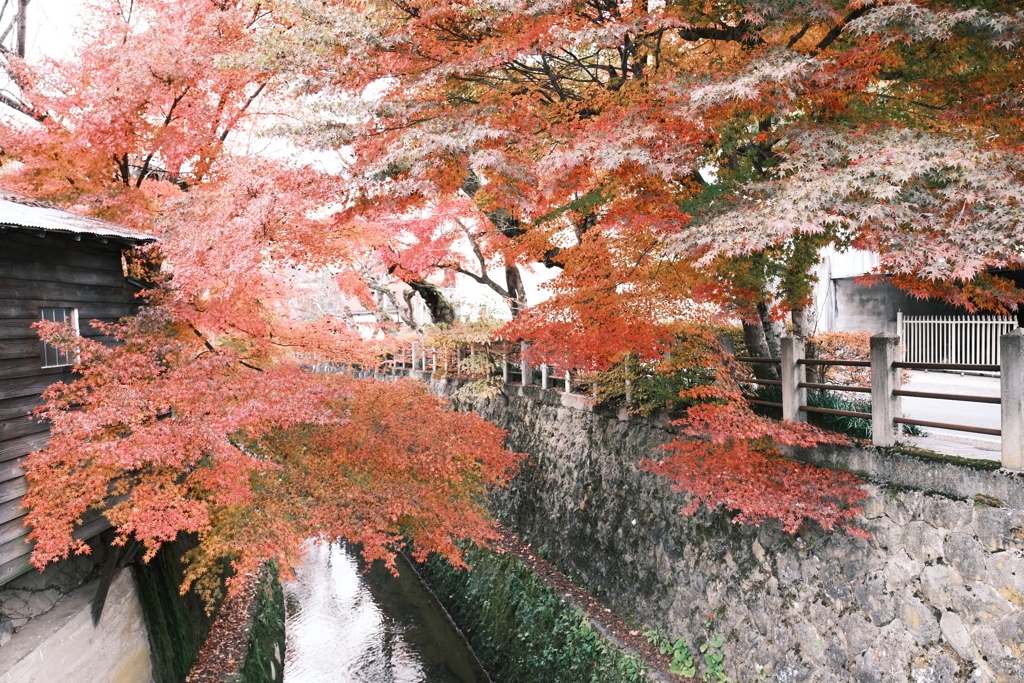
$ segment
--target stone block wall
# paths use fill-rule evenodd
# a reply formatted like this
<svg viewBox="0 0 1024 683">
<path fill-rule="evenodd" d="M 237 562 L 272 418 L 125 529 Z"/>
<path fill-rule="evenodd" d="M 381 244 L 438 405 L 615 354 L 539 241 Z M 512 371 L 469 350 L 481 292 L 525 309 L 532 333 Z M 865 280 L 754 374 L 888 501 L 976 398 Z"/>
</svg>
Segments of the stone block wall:
<svg viewBox="0 0 1024 683">
<path fill-rule="evenodd" d="M 812 527 L 792 536 L 770 521 L 757 527 L 733 524 L 728 513 L 702 511 L 690 518 L 678 515 L 686 497 L 670 490 L 667 480 L 639 469 L 637 463 L 673 437 L 670 429 L 658 423 L 599 414 L 576 397 L 507 385 L 503 395 L 477 407 L 481 415 L 508 431 L 507 447 L 531 454 L 511 489 L 496 493 L 493 507 L 500 518 L 564 572 L 638 627 L 663 628 L 672 638 L 687 637 L 692 650 L 721 635 L 725 671 L 733 681 L 856 681 L 861 682 L 1024 681 L 1024 476 L 1001 470 L 979 469 L 946 460 L 855 447 L 796 453 L 798 459 L 857 473 L 869 482 L 862 526 L 872 534 L 870 541 Z M 435 381 L 434 391 L 451 394 L 451 386 Z"/>
</svg>

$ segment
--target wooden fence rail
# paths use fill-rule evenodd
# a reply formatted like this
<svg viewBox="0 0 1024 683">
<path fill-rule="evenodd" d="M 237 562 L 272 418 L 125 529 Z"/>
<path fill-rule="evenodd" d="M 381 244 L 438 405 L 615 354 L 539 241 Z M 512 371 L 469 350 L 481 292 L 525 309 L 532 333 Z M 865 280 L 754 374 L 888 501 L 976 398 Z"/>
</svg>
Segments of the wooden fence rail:
<svg viewBox="0 0 1024 683">
<path fill-rule="evenodd" d="M 1000 436 L 1002 467 L 1024 472 L 1024 329 L 1017 328 L 996 337 L 999 364 L 950 361 L 955 355 L 950 351 L 937 362 L 903 360 L 903 345 L 899 336 L 882 334 L 871 337 L 870 360 L 806 359 L 804 341 L 790 335 L 782 339 L 782 359 L 741 357 L 738 361 L 755 364 L 780 363 L 781 380 L 749 380 L 749 384 L 781 386 L 781 403 L 748 398 L 750 404 L 781 408 L 784 420 L 806 421 L 808 411 L 870 419 L 872 423 L 872 444 L 879 446 L 893 446 L 897 441 L 901 425 L 913 425 Z M 902 391 L 900 370 L 907 368 L 942 370 L 974 370 L 998 373 L 1000 378 L 1000 394 L 999 398 L 945 393 Z M 903 396 L 957 401 L 1000 404 L 1001 429 L 982 428 L 972 425 L 931 422 L 907 418 L 902 415 L 901 400 Z M 831 389 L 835 391 L 871 392 L 872 397 L 871 414 L 807 406 L 807 389 Z M 829 385 L 805 382 L 806 366 L 825 365 L 870 366 L 870 386 Z"/>
</svg>

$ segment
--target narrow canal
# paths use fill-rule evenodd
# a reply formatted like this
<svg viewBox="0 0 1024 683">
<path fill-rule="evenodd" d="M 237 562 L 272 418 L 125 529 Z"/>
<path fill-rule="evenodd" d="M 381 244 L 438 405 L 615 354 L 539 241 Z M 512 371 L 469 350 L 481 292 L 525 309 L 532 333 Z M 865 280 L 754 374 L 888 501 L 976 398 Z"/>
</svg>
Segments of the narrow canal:
<svg viewBox="0 0 1024 683">
<path fill-rule="evenodd" d="M 399 558 L 399 577 L 394 577 L 379 564 L 366 573 L 356 554 L 345 546 L 335 544 L 310 548 L 303 564 L 296 572 L 296 581 L 285 585 L 287 647 L 284 677 L 286 683 L 488 683 L 488 678 L 463 640 L 433 597 L 420 582 L 404 558 Z"/>
</svg>

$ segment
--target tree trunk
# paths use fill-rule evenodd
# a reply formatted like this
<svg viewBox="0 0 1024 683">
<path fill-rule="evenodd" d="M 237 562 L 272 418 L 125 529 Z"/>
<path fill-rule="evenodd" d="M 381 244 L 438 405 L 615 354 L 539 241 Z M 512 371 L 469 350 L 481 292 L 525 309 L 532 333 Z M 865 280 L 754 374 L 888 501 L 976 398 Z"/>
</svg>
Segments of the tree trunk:
<svg viewBox="0 0 1024 683">
<path fill-rule="evenodd" d="M 412 280 L 405 283 L 422 297 L 428 309 L 432 322 L 436 325 L 444 324 L 451 325 L 456 321 L 455 309 L 437 286 L 424 280 Z"/>
<path fill-rule="evenodd" d="M 757 304 L 757 310 L 762 324 L 767 345 L 770 357 L 777 358 L 781 357 L 781 338 L 783 331 L 783 327 L 781 321 L 775 321 L 771 320 L 769 307 L 766 303 L 762 302 Z"/>
<path fill-rule="evenodd" d="M 744 341 L 748 351 L 752 357 L 764 358 L 772 357 L 767 344 L 763 325 L 759 322 L 742 322 Z M 775 364 L 761 363 L 754 363 L 752 367 L 755 377 L 759 379 L 767 379 L 776 380 L 780 379 L 779 368 Z"/>
<path fill-rule="evenodd" d="M 811 336 L 813 329 L 813 307 L 805 306 L 792 309 L 791 313 L 794 335 L 805 338 Z"/>
<path fill-rule="evenodd" d="M 505 267 L 506 281 L 506 286 L 508 294 L 508 304 L 513 318 L 518 318 L 527 305 L 525 289 L 523 283 L 520 272 L 517 266 L 513 265 Z"/>
</svg>

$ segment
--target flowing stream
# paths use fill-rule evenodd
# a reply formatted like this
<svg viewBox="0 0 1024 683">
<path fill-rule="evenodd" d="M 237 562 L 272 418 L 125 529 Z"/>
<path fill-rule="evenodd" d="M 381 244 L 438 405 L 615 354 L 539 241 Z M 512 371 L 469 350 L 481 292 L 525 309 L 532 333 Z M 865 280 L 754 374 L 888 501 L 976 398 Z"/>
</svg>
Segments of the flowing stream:
<svg viewBox="0 0 1024 683">
<path fill-rule="evenodd" d="M 394 577 L 378 563 L 365 573 L 356 554 L 343 545 L 333 544 L 310 548 L 302 566 L 296 572 L 296 581 L 285 585 L 287 647 L 284 677 L 286 683 L 488 683 L 489 679 L 466 644 L 428 590 L 423 586 L 403 557 L 398 560 L 399 577 Z"/>
</svg>

